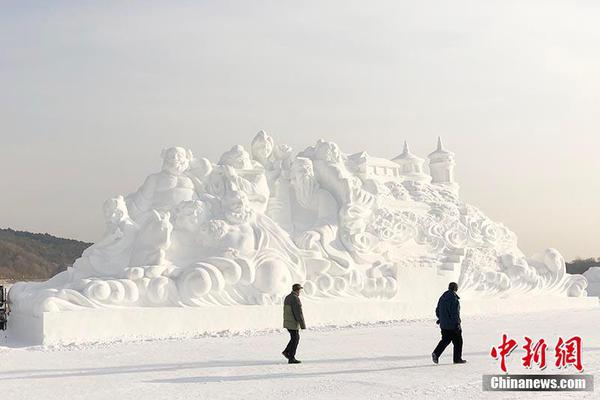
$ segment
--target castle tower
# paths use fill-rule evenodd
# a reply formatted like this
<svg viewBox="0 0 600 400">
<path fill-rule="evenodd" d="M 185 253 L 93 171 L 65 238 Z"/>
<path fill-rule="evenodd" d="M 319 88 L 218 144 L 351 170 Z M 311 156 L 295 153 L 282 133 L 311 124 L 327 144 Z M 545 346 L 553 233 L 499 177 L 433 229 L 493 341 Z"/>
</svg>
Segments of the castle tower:
<svg viewBox="0 0 600 400">
<path fill-rule="evenodd" d="M 458 195 L 459 185 L 454 180 L 454 168 L 455 164 L 454 153 L 444 149 L 441 137 L 438 136 L 437 149 L 428 156 L 430 161 L 429 164 L 430 172 L 432 179 L 432 184 L 435 184 L 444 186 L 451 190 Z"/>
<path fill-rule="evenodd" d="M 423 165 L 425 160 L 413 154 L 410 150 L 406 141 L 405 140 L 403 153 L 391 160 L 400 165 L 401 169 L 401 176 L 406 180 L 412 181 L 429 183 L 431 178 L 423 172 Z"/>
</svg>

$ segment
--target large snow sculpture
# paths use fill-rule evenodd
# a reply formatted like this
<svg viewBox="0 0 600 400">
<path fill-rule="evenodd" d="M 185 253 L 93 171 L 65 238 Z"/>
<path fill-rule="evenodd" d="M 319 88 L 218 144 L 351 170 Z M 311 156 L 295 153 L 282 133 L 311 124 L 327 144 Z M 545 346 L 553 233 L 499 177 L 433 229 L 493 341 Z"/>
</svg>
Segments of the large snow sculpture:
<svg viewBox="0 0 600 400">
<path fill-rule="evenodd" d="M 457 279 L 465 296 L 480 297 L 544 294 L 556 296 L 586 296 L 586 278 L 567 274 L 563 258 L 556 250 L 548 249 L 528 260 L 518 248 L 516 236 L 503 225 L 492 221 L 478 209 L 459 200 L 458 185 L 454 180 L 454 154 L 444 149 L 441 140 L 429 157 L 430 176 L 423 169 L 424 160 L 411 153 L 406 142 L 402 154 L 392 160 L 369 156 L 366 152 L 345 155 L 335 143 L 321 140 L 294 156 L 290 147 L 278 143 L 262 130 L 252 140 L 249 152 L 239 144 L 224 153 L 217 164 L 194 156 L 190 150 L 175 146 L 162 151 L 162 171 L 149 176 L 135 193 L 106 200 L 103 208 L 107 229 L 104 238 L 86 250 L 73 266 L 44 283 L 16 283 L 9 292 L 13 310 L 32 315 L 53 311 L 124 306 L 170 306 L 193 307 L 242 304 L 278 304 L 294 282 L 303 283 L 308 299 L 319 302 L 338 298 L 365 299 L 399 299 L 399 287 L 411 285 L 410 274 L 432 271 L 443 280 Z"/>
</svg>

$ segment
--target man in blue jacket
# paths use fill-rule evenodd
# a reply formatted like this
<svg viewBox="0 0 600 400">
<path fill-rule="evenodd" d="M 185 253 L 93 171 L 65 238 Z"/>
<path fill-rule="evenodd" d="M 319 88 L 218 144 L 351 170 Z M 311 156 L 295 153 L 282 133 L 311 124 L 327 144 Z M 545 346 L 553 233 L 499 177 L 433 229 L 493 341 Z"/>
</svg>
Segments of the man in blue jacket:
<svg viewBox="0 0 600 400">
<path fill-rule="evenodd" d="M 467 362 L 462 359 L 462 347 L 463 343 L 461 326 L 459 297 L 456 293 L 458 289 L 457 283 L 451 282 L 447 290 L 440 298 L 436 309 L 437 323 L 440 325 L 442 338 L 432 353 L 432 361 L 437 364 L 440 356 L 451 341 L 453 344 L 453 360 L 455 364 L 462 364 Z"/>
</svg>

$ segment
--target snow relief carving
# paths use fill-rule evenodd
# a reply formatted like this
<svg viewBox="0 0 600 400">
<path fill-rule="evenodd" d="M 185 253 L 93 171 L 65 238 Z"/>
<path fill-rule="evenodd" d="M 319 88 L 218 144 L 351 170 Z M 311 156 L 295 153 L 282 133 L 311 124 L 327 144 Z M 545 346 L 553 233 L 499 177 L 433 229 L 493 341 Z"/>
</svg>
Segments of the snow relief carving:
<svg viewBox="0 0 600 400">
<path fill-rule="evenodd" d="M 454 180 L 454 154 L 443 147 L 441 140 L 429 157 L 429 175 L 423 170 L 425 160 L 413 154 L 405 142 L 403 153 L 391 160 L 371 156 L 365 152 L 347 155 L 333 142 L 321 140 L 295 155 L 289 145 L 279 144 L 262 130 L 247 149 L 237 144 L 223 154 L 217 163 L 194 156 L 191 150 L 175 146 L 161 151 L 162 170 L 148 176 L 136 192 L 106 200 L 103 207 L 107 231 L 102 239 L 84 251 L 71 268 L 42 283 L 20 282 L 12 287 L 9 295 L 14 311 L 37 315 L 43 312 L 121 306 L 170 306 L 193 307 L 241 304 L 278 304 L 294 282 L 302 283 L 308 298 L 325 301 L 337 297 L 393 299 L 403 283 L 398 275 L 403 268 L 428 268 L 457 277 L 462 292 L 482 296 L 546 293 L 562 296 L 586 296 L 586 278 L 567 274 L 563 257 L 553 248 L 527 259 L 517 246 L 517 236 L 506 227 L 487 218 L 480 210 L 459 200 L 459 186 Z"/>
</svg>

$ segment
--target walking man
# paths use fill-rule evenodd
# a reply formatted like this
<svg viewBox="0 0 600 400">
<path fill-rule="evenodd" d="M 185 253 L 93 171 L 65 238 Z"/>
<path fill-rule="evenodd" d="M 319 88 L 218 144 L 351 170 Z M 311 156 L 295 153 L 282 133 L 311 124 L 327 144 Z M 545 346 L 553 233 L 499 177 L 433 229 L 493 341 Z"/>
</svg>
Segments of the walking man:
<svg viewBox="0 0 600 400">
<path fill-rule="evenodd" d="M 283 326 L 287 329 L 290 334 L 290 340 L 286 348 L 282 353 L 288 360 L 288 364 L 297 364 L 302 362 L 295 358 L 297 348 L 299 341 L 299 329 L 306 329 L 302 309 L 302 305 L 299 297 L 301 289 L 304 288 L 299 284 L 294 284 L 292 287 L 292 292 L 284 299 L 283 320 Z"/>
<path fill-rule="evenodd" d="M 453 360 L 455 364 L 462 364 L 467 362 L 462 359 L 462 349 L 463 343 L 461 326 L 459 297 L 456 293 L 458 289 L 457 283 L 451 282 L 447 290 L 440 298 L 436 309 L 437 323 L 440 325 L 442 338 L 432 353 L 432 361 L 437 364 L 440 356 L 451 341 L 453 344 Z"/>
</svg>

